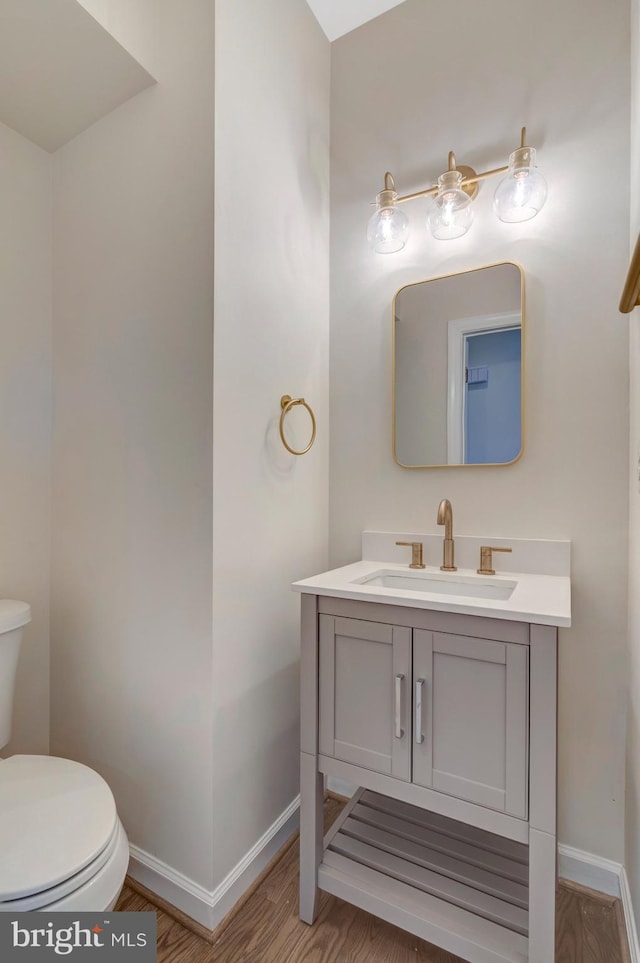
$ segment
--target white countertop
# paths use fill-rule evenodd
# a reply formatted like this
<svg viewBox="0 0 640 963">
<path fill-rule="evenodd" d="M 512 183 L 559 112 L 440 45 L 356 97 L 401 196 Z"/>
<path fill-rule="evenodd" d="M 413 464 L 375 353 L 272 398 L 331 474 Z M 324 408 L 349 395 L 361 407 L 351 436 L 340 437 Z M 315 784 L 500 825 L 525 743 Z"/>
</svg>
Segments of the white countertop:
<svg viewBox="0 0 640 963">
<path fill-rule="evenodd" d="M 455 575 L 455 581 L 503 583 L 508 589 L 510 583 L 517 582 L 508 599 L 480 598 L 458 594 L 416 591 L 406 588 L 387 588 L 380 585 L 359 584 L 360 580 L 372 577 L 377 572 L 402 575 L 413 574 L 441 579 L 447 577 L 437 566 L 428 566 L 422 570 L 411 570 L 407 564 L 376 560 L 363 560 L 293 583 L 292 587 L 296 592 L 449 612 L 565 627 L 571 624 L 570 578 L 566 576 L 514 572 L 502 573 L 487 578 L 477 575 L 475 569 L 459 568 Z"/>
</svg>

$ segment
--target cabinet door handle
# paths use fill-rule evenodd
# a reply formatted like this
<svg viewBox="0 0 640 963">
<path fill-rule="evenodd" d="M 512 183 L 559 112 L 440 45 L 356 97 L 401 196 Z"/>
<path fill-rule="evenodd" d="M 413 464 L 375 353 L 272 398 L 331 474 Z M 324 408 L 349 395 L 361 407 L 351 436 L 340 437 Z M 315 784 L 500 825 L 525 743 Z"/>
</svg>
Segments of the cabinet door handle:
<svg viewBox="0 0 640 963">
<path fill-rule="evenodd" d="M 395 737 L 400 740 L 404 735 L 404 731 L 401 726 L 402 716 L 402 683 L 405 677 L 404 674 L 398 674 L 395 678 Z"/>
<path fill-rule="evenodd" d="M 424 741 L 424 735 L 422 731 L 422 702 L 425 680 L 421 678 L 416 681 L 415 688 L 415 740 L 416 744 L 422 744 Z"/>
</svg>

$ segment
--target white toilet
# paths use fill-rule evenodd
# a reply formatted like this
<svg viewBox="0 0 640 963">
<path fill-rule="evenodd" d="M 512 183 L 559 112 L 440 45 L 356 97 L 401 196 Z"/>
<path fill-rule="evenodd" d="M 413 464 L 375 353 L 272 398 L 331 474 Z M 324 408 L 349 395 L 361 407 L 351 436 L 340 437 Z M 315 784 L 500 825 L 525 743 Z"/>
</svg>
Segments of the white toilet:
<svg viewBox="0 0 640 963">
<path fill-rule="evenodd" d="M 0 911 L 107 911 L 113 909 L 123 885 L 129 858 L 128 840 L 117 814 L 113 796 L 107 784 L 96 772 L 77 762 L 49 756 L 15 755 L 0 761 Z M 30 605 L 18 601 L 0 600 L 0 749 L 9 742 L 16 670 L 23 626 L 31 619 Z"/>
</svg>

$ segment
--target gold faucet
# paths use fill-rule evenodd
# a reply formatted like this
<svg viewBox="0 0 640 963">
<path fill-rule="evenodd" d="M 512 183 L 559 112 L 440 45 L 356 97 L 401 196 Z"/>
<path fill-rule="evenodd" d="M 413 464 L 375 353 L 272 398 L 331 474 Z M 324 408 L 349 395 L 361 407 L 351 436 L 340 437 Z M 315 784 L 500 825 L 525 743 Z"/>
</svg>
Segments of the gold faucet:
<svg viewBox="0 0 640 963">
<path fill-rule="evenodd" d="M 477 569 L 477 573 L 483 575 L 496 575 L 494 568 L 493 570 L 492 553 L 495 552 L 502 552 L 511 553 L 513 549 L 493 546 L 486 546 L 482 545 L 480 549 L 480 568 Z"/>
<path fill-rule="evenodd" d="M 426 567 L 423 561 L 423 542 L 412 542 L 396 541 L 395 545 L 402 546 L 412 547 L 412 560 L 409 567 L 413 569 L 423 569 Z"/>
<path fill-rule="evenodd" d="M 442 499 L 439 505 L 437 516 L 437 525 L 445 525 L 445 533 L 443 547 L 443 564 L 439 567 L 444 571 L 456 571 L 457 569 L 454 563 L 453 516 L 451 502 L 447 499 Z"/>
</svg>

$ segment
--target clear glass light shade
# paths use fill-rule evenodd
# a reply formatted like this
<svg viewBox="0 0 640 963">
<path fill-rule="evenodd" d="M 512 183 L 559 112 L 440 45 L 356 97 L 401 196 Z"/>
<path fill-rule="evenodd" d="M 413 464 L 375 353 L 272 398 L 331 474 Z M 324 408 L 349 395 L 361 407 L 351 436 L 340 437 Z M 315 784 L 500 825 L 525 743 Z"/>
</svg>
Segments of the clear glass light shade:
<svg viewBox="0 0 640 963">
<path fill-rule="evenodd" d="M 509 172 L 497 187 L 494 198 L 494 209 L 497 216 L 502 222 L 513 223 L 525 221 L 534 217 L 544 205 L 547 194 L 547 186 L 545 178 L 535 165 L 535 148 L 525 147 L 514 151 L 509 157 Z"/>
<path fill-rule="evenodd" d="M 469 229 L 473 221 L 473 214 L 471 198 L 461 187 L 462 173 L 456 170 L 444 172 L 438 179 L 438 193 L 432 201 L 427 219 L 428 226 L 434 237 L 438 239 L 453 239 L 464 235 Z"/>
<path fill-rule="evenodd" d="M 377 253 L 394 253 L 401 250 L 405 247 L 409 232 L 409 224 L 407 216 L 398 207 L 395 201 L 397 195 L 389 191 L 384 191 L 385 198 L 378 194 L 377 203 L 377 209 L 368 222 L 367 236 L 370 247 Z"/>
</svg>

